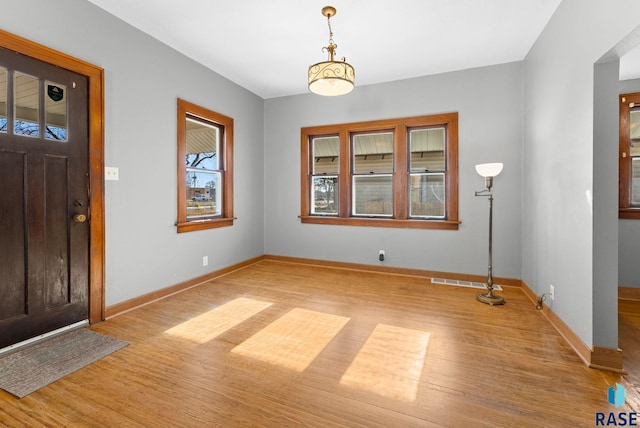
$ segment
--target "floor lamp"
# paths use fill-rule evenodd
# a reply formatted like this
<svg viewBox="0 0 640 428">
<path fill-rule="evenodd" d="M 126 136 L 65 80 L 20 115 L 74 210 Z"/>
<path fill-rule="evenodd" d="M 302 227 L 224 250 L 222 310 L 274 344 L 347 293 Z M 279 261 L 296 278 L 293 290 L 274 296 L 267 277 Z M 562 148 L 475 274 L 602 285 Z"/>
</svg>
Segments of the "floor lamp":
<svg viewBox="0 0 640 428">
<path fill-rule="evenodd" d="M 493 184 L 493 178 L 499 174 L 503 168 L 503 163 L 487 163 L 475 165 L 477 173 L 485 178 L 485 189 L 481 191 L 476 191 L 474 196 L 487 196 L 489 203 L 489 229 L 488 252 L 488 274 L 486 286 L 488 292 L 478 294 L 476 297 L 478 301 L 491 305 L 500 305 L 505 303 L 504 298 L 493 293 L 494 286 L 492 272 L 492 227 L 493 195 L 491 191 Z"/>
</svg>

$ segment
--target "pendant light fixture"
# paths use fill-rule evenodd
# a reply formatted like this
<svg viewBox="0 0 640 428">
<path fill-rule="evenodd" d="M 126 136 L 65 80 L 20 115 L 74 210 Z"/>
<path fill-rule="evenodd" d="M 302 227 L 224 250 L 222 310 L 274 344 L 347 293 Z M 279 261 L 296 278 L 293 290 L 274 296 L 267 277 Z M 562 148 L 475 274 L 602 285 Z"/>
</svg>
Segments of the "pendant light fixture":
<svg viewBox="0 0 640 428">
<path fill-rule="evenodd" d="M 336 15 L 336 9 L 331 6 L 327 6 L 322 9 L 322 15 L 327 17 L 329 32 L 329 43 L 327 47 L 323 47 L 322 51 L 328 51 L 328 61 L 320 62 L 310 66 L 308 73 L 308 86 L 310 91 L 319 95 L 328 96 L 336 96 L 349 93 L 353 89 L 355 80 L 355 72 L 353 67 L 347 63 L 344 56 L 341 61 L 336 61 L 334 57 L 337 46 L 334 42 L 330 21 L 331 17 Z"/>
</svg>

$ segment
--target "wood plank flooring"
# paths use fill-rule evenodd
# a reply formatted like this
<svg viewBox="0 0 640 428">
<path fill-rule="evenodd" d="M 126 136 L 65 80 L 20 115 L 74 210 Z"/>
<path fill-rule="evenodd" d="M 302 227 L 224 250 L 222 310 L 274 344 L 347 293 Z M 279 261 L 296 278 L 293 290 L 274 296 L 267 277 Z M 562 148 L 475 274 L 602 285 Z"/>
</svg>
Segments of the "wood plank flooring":
<svg viewBox="0 0 640 428">
<path fill-rule="evenodd" d="M 95 325 L 91 329 L 130 342 L 130 346 L 20 400 L 0 390 L 0 425 L 20 427 L 94 426 L 99 427 L 289 427 L 405 427 L 416 426 L 557 427 L 595 426 L 595 412 L 640 411 L 640 303 L 625 302 L 620 305 L 620 342 L 629 376 L 588 369 L 518 288 L 508 287 L 502 293 L 508 304 L 491 308 L 474 300 L 477 290 L 432 284 L 423 278 L 365 272 L 264 260 L 241 270 Z M 627 387 L 627 403 L 617 409 L 607 402 L 607 388 L 617 382 Z"/>
</svg>

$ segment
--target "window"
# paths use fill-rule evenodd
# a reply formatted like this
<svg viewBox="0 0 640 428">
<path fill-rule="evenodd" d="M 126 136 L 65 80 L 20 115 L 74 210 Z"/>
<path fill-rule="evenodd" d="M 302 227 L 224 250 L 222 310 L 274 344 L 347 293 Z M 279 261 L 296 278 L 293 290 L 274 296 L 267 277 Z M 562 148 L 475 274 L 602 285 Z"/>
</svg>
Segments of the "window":
<svg viewBox="0 0 640 428">
<path fill-rule="evenodd" d="M 620 95 L 620 116 L 619 149 L 620 153 L 619 170 L 619 217 L 629 219 L 640 219 L 640 93 Z"/>
<path fill-rule="evenodd" d="M 410 191 L 409 200 L 409 216 L 413 218 L 446 218 L 445 174 L 446 170 L 446 128 L 441 126 L 427 128 L 414 128 L 409 130 L 409 187 Z"/>
<path fill-rule="evenodd" d="M 7 84 L 8 76 L 7 69 L 0 67 L 0 132 L 7 132 Z"/>
<path fill-rule="evenodd" d="M 338 198 L 339 158 L 339 139 L 336 135 L 326 137 L 316 137 L 311 141 L 313 158 L 317 160 L 312 164 L 312 195 L 313 203 L 311 206 L 311 213 L 317 215 L 337 215 Z"/>
<path fill-rule="evenodd" d="M 178 220 L 177 225 L 178 233 L 233 225 L 233 119 L 179 99 L 178 104 Z"/>
<path fill-rule="evenodd" d="M 45 80 L 17 71 L 9 70 L 0 66 L 0 132 L 23 136 L 67 142 L 67 89 L 65 85 Z M 13 101 L 12 118 L 8 117 L 7 103 L 8 85 L 9 81 L 12 81 Z M 43 124 L 40 114 L 41 105 L 43 105 L 45 112 Z"/>
<path fill-rule="evenodd" d="M 428 116 L 301 128 L 301 219 L 303 223 L 413 228 L 458 229 L 457 174 L 457 112 Z"/>
<path fill-rule="evenodd" d="M 352 207 L 351 212 L 353 216 L 382 217 L 393 217 L 393 175 L 394 143 L 393 132 L 383 131 L 383 132 L 351 134 L 352 196 Z"/>
</svg>

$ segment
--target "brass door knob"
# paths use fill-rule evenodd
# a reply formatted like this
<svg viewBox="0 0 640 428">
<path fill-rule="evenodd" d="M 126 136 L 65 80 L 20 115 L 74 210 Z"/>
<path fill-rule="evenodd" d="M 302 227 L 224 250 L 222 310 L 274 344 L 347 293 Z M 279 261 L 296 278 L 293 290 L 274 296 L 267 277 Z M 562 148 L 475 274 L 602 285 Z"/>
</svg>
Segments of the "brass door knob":
<svg viewBox="0 0 640 428">
<path fill-rule="evenodd" d="M 73 216 L 73 221 L 77 223 L 82 223 L 86 221 L 87 220 L 87 216 L 83 214 L 78 213 Z"/>
</svg>

